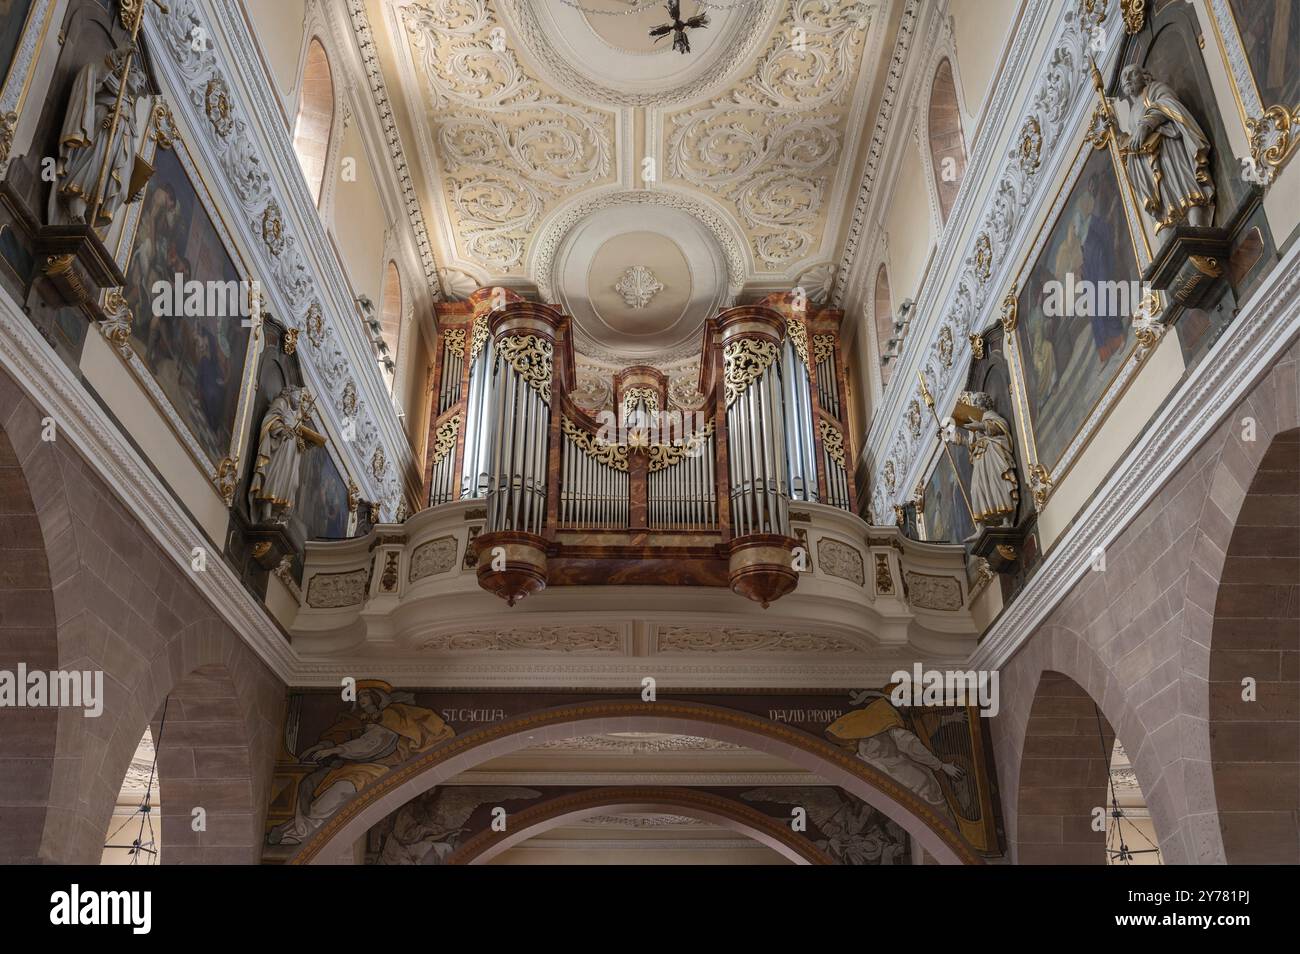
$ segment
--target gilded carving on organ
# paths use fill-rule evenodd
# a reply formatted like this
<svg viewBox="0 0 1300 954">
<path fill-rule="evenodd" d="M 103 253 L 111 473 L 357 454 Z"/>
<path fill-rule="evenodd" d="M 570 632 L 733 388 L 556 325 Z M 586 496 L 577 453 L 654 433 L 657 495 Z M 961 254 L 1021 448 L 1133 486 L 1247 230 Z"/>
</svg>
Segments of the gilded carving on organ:
<svg viewBox="0 0 1300 954">
<path fill-rule="evenodd" d="M 86 63 L 76 75 L 59 136 L 59 151 L 48 211 L 50 224 L 89 224 L 96 228 L 109 225 L 121 203 L 131 198 L 130 187 L 141 185 L 136 168 L 142 129 L 135 105 L 146 91 L 146 77 L 133 61 L 130 65 L 116 129 L 112 128 L 121 88 L 121 72 L 126 59 L 134 53 L 132 45 L 123 45 L 108 54 L 102 61 Z M 98 210 L 92 213 L 92 205 L 99 199 Z M 87 222 L 93 213 L 95 222 Z"/>
<path fill-rule="evenodd" d="M 255 522 L 284 524 L 296 504 L 302 459 L 309 448 L 322 446 L 327 439 L 308 425 L 314 406 L 314 398 L 306 388 L 285 387 L 272 402 L 262 420 L 256 459 L 248 493 L 250 513 Z"/>
<path fill-rule="evenodd" d="M 964 392 L 959 398 L 953 416 L 944 420 L 944 440 L 967 445 L 972 467 L 970 501 L 974 522 L 990 526 L 1004 526 L 1015 517 L 1019 495 L 1019 487 L 1010 424 L 994 409 L 992 398 L 984 392 Z"/>
<path fill-rule="evenodd" d="M 1145 210 L 1155 222 L 1157 232 L 1182 223 L 1198 227 L 1212 226 L 1215 206 L 1215 190 L 1209 167 L 1210 139 L 1169 85 L 1157 79 L 1140 66 L 1132 63 L 1121 72 L 1121 89 L 1129 101 L 1130 111 L 1120 150 L 1128 176 L 1139 196 Z"/>
</svg>

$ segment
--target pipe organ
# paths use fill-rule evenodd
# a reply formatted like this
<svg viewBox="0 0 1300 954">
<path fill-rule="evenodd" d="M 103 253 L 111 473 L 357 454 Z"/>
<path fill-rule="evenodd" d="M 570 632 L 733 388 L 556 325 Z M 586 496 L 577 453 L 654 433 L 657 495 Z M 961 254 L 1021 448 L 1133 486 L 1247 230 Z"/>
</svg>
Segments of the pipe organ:
<svg viewBox="0 0 1300 954">
<path fill-rule="evenodd" d="M 569 398 L 577 386 L 569 318 L 550 306 L 526 301 L 503 289 L 481 289 L 463 303 L 441 303 L 425 479 L 428 506 L 477 497 L 484 502 L 475 555 L 479 583 L 512 603 L 547 586 L 617 582 L 725 585 L 765 606 L 797 585 L 790 505 L 803 502 L 855 509 L 839 329 L 841 313 L 831 309 L 801 310 L 791 296 L 773 295 L 756 304 L 729 308 L 706 322 L 697 390 L 705 400 L 695 409 L 670 404 L 667 376 L 652 366 L 632 366 L 615 375 L 612 406 L 593 414 Z"/>
</svg>

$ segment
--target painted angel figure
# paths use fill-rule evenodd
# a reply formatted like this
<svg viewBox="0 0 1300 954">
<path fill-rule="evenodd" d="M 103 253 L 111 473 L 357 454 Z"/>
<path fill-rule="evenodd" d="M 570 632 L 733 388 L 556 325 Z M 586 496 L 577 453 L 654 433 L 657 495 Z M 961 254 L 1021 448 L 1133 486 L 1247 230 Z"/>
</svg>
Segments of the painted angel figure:
<svg viewBox="0 0 1300 954">
<path fill-rule="evenodd" d="M 1147 212 L 1156 221 L 1156 233 L 1185 221 L 1190 226 L 1205 227 L 1212 226 L 1215 206 L 1215 190 L 1209 167 L 1211 141 L 1169 85 L 1157 79 L 1138 64 L 1129 64 L 1121 73 L 1120 86 L 1131 107 L 1121 148 L 1126 171 Z"/>
<path fill-rule="evenodd" d="M 133 60 L 127 79 L 116 129 L 110 143 L 109 134 L 121 87 L 121 72 L 124 59 L 135 52 L 133 46 L 127 43 L 110 52 L 102 61 L 86 63 L 76 75 L 59 136 L 55 177 L 47 213 L 51 224 L 89 224 L 97 228 L 111 224 L 117 209 L 127 199 L 142 131 L 137 118 L 136 104 L 146 91 L 146 77 Z M 97 195 L 101 201 L 93 223 L 86 223 Z"/>
<path fill-rule="evenodd" d="M 811 820 L 823 837 L 816 840 L 815 845 L 843 865 L 889 865 L 905 863 L 906 835 L 902 828 L 868 804 L 846 795 L 834 787 L 778 787 L 754 789 L 740 794 L 745 801 L 795 805 L 805 808 Z"/>
<path fill-rule="evenodd" d="M 964 392 L 959 399 L 953 415 L 943 421 L 943 438 L 952 443 L 965 444 L 968 450 L 972 471 L 970 491 L 970 503 L 974 521 L 978 524 L 995 527 L 1004 526 L 1015 518 L 1019 496 L 1019 486 L 1010 426 L 1007 420 L 995 411 L 992 398 L 986 392 Z"/>
<path fill-rule="evenodd" d="M 271 403 L 262 421 L 255 463 L 248 494 L 250 513 L 256 522 L 284 524 L 296 503 L 302 458 L 310 446 L 322 446 L 327 439 L 308 425 L 315 400 L 308 389 L 290 386 L 284 388 Z"/>
<path fill-rule="evenodd" d="M 941 773 L 958 782 L 965 776 L 965 769 L 959 763 L 942 761 L 910 728 L 907 721 L 888 697 L 895 686 L 891 685 L 882 690 L 867 690 L 857 696 L 855 702 L 872 699 L 865 707 L 846 714 L 825 730 L 830 741 L 854 750 L 858 759 L 892 778 L 923 801 L 951 817 L 951 812 L 937 776 Z"/>
<path fill-rule="evenodd" d="M 511 800 L 529 800 L 541 797 L 541 792 L 534 789 L 502 786 L 449 786 L 425 793 L 398 809 L 394 817 L 392 830 L 384 839 L 377 863 L 383 865 L 440 865 L 458 846 L 461 835 L 467 831 L 466 823 L 482 804 L 498 805 Z"/>
<path fill-rule="evenodd" d="M 412 693 L 396 690 L 381 680 L 358 680 L 355 713 L 347 712 L 322 734 L 322 738 L 297 756 L 304 763 L 320 765 L 300 781 L 293 818 L 270 830 L 268 844 L 297 845 L 306 839 L 353 796 L 398 764 L 456 734 L 433 710 L 415 704 Z"/>
</svg>

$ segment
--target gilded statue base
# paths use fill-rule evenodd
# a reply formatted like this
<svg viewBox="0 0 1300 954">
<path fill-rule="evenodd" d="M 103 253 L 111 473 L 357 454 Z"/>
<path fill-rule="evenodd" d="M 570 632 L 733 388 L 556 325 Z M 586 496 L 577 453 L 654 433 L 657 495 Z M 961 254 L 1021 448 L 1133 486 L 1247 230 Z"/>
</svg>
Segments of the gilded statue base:
<svg viewBox="0 0 1300 954">
<path fill-rule="evenodd" d="M 985 558 L 994 572 L 1001 574 L 1012 573 L 1021 559 L 1027 534 L 1028 527 L 1024 525 L 1017 527 L 983 527 L 974 539 L 971 552 L 975 556 Z"/>
<path fill-rule="evenodd" d="M 36 237 L 35 252 L 40 272 L 58 298 L 50 304 L 61 304 L 77 307 L 98 299 L 103 290 L 125 286 L 125 277 L 98 235 L 86 225 L 54 225 L 41 227 Z"/>
<path fill-rule="evenodd" d="M 1226 229 L 1181 225 L 1175 227 L 1143 274 L 1143 280 L 1157 290 L 1166 292 L 1172 304 L 1188 308 L 1196 307 L 1208 298 L 1213 288 L 1225 276 L 1230 250 L 1230 235 Z"/>
</svg>

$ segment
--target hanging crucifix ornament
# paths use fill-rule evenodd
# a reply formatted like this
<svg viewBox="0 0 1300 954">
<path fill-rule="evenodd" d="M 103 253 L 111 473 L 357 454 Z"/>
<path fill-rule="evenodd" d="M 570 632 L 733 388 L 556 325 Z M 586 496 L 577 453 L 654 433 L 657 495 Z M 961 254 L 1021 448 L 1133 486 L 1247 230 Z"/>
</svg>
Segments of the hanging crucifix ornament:
<svg viewBox="0 0 1300 954">
<path fill-rule="evenodd" d="M 707 13 L 702 13 L 683 21 L 680 15 L 680 0 L 668 0 L 667 5 L 668 16 L 672 19 L 672 23 L 658 26 L 649 31 L 649 36 L 657 41 L 670 33 L 674 34 L 673 48 L 683 54 L 690 53 L 690 45 L 686 30 L 705 27 L 710 22 Z"/>
</svg>

